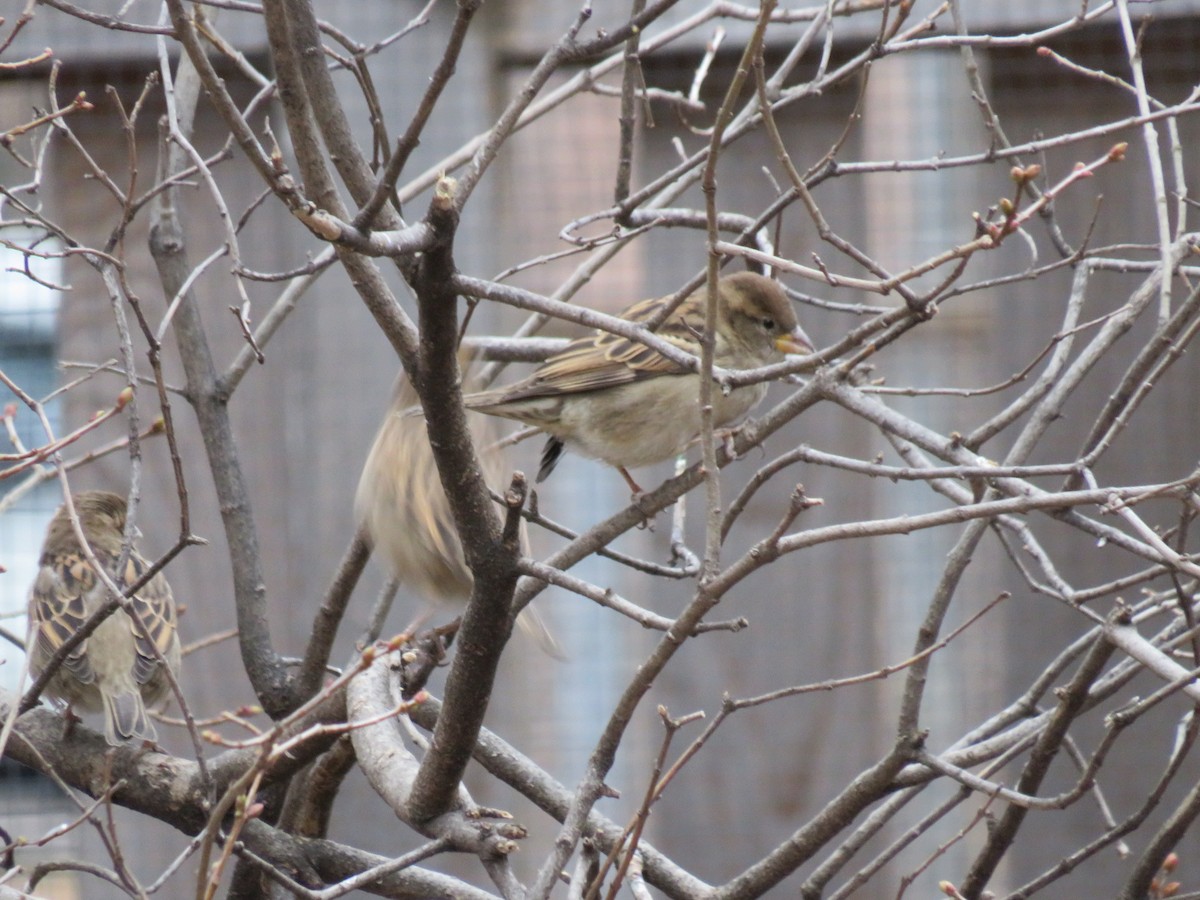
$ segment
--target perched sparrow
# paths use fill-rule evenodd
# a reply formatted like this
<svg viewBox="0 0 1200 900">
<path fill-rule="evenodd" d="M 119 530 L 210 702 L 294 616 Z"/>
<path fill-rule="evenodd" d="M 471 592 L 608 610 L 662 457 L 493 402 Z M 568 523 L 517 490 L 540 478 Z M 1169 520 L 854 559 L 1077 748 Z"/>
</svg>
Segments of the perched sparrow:
<svg viewBox="0 0 1200 900">
<path fill-rule="evenodd" d="M 171 687 L 158 656 L 166 660 L 173 673 L 178 674 L 181 653 L 176 627 L 176 608 L 169 585 L 161 573 L 155 574 L 130 600 L 142 623 L 120 608 L 108 617 L 93 633 L 66 656 L 47 684 L 47 693 L 81 710 L 105 713 L 105 732 L 108 743 L 115 746 L 136 736 L 152 742 L 157 734 L 147 715 L 145 706 L 165 699 Z M 29 643 L 31 670 L 39 675 L 62 644 L 109 600 L 109 594 L 85 557 L 64 504 L 49 525 L 29 603 L 31 636 Z M 126 512 L 126 499 L 108 491 L 89 491 L 78 494 L 73 500 L 83 533 L 97 561 L 109 572 L 118 587 L 128 587 L 137 581 L 149 566 L 132 547 L 124 566 L 116 570 L 122 554 Z"/>
<path fill-rule="evenodd" d="M 555 467 L 566 443 L 617 468 L 636 494 L 640 489 L 625 469 L 652 464 L 677 455 L 700 433 L 699 375 L 684 369 L 643 344 L 599 330 L 594 335 L 577 339 L 514 385 L 465 397 L 466 407 L 529 424 L 549 433 L 536 481 L 543 481 Z M 782 360 L 785 354 L 813 352 L 812 344 L 801 329 L 787 296 L 776 282 L 755 273 L 743 272 L 722 277 L 718 284 L 714 359 L 717 366 L 729 369 L 751 369 Z M 703 286 L 686 299 L 659 327 L 656 335 L 698 357 L 703 329 L 706 291 Z M 714 394 L 714 424 L 719 427 L 743 418 L 765 395 L 768 385 L 761 383 Z M 626 309 L 621 316 L 635 323 L 651 320 L 670 298 L 645 300 Z"/>
<path fill-rule="evenodd" d="M 434 460 L 422 416 L 416 391 L 402 372 L 397 381 L 391 405 L 366 460 L 355 497 L 355 513 L 392 576 L 432 604 L 464 605 L 471 596 L 473 583 Z M 487 482 L 501 490 L 508 480 L 501 456 L 494 446 L 498 438 L 493 422 L 484 416 L 469 416 L 469 426 Z M 562 657 L 561 651 L 535 609 L 527 605 L 516 621 L 549 655 Z M 460 365 L 466 370 L 470 358 L 460 355 Z"/>
</svg>

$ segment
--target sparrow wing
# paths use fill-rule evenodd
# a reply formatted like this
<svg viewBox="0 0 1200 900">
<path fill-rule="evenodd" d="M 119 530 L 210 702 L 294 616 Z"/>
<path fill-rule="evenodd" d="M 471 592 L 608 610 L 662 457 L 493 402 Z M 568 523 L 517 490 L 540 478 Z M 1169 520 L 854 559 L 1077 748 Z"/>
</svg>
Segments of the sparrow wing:
<svg viewBox="0 0 1200 900">
<path fill-rule="evenodd" d="M 41 657 L 47 661 L 84 623 L 88 617 L 86 598 L 96 585 L 95 573 L 81 553 L 72 551 L 44 557 L 30 595 L 30 613 L 36 629 L 35 640 Z M 89 684 L 95 682 L 96 674 L 87 655 L 88 640 L 84 640 L 65 657 L 63 665 L 80 683 Z"/>
<path fill-rule="evenodd" d="M 623 385 L 662 375 L 681 375 L 690 372 L 643 343 L 607 332 L 598 331 L 593 335 L 573 340 L 564 350 L 550 358 L 527 379 L 502 392 L 502 402 L 591 391 Z M 658 336 L 693 354 L 699 351 L 698 336 L 689 326 L 684 311 L 690 304 L 684 303 L 657 331 Z M 635 304 L 623 313 L 621 317 L 636 323 L 648 321 L 661 309 L 668 298 L 655 298 Z"/>
<path fill-rule="evenodd" d="M 138 684 L 147 684 L 157 669 L 160 656 L 165 656 L 176 639 L 176 611 L 171 589 L 162 574 L 158 573 L 131 597 L 131 608 L 137 612 L 137 618 L 130 616 L 130 626 L 135 642 L 136 655 L 133 673 Z M 130 587 L 143 576 L 148 566 L 145 560 L 135 553 L 131 553 L 118 582 L 123 587 Z"/>
</svg>

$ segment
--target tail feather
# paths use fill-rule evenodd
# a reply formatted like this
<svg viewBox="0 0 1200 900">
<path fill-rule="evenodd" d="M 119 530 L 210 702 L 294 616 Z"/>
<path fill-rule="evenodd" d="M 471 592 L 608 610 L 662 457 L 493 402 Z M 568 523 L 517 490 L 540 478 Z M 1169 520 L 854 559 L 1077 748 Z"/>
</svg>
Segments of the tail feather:
<svg viewBox="0 0 1200 900">
<path fill-rule="evenodd" d="M 536 480 L 537 483 L 541 483 L 549 476 L 556 466 L 564 452 L 565 448 L 563 441 L 556 437 L 550 436 L 545 443 Z"/>
<path fill-rule="evenodd" d="M 566 654 L 543 619 L 536 607 L 531 604 L 525 607 L 518 615 L 516 622 L 523 632 L 531 638 L 543 652 L 555 659 L 562 661 L 567 659 Z"/>
<path fill-rule="evenodd" d="M 137 691 L 131 690 L 117 694 L 102 692 L 105 716 L 105 733 L 107 742 L 113 746 L 118 746 L 136 737 L 152 742 L 156 740 L 156 730 L 153 724 L 148 718 L 142 697 Z"/>
</svg>

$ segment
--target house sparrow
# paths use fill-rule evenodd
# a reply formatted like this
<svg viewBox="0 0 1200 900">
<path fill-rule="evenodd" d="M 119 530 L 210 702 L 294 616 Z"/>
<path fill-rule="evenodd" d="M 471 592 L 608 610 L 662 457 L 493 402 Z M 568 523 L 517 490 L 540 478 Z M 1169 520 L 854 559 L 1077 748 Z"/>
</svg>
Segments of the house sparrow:
<svg viewBox="0 0 1200 900">
<path fill-rule="evenodd" d="M 567 444 L 618 469 L 636 494 L 642 492 L 626 468 L 653 464 L 678 454 L 700 433 L 699 376 L 640 343 L 599 329 L 594 335 L 577 339 L 514 385 L 466 396 L 466 407 L 532 425 L 549 434 L 537 477 L 539 483 L 551 473 Z M 718 283 L 714 364 L 725 369 L 750 369 L 781 361 L 788 353 L 812 353 L 812 343 L 800 328 L 790 302 L 778 283 L 755 273 L 743 272 L 722 277 Z M 656 335 L 699 357 L 707 292 L 703 286 L 688 297 L 659 327 Z M 736 388 L 728 393 L 714 392 L 714 424 L 719 427 L 743 418 L 766 394 L 766 383 Z M 626 309 L 621 318 L 644 323 L 657 315 L 670 298 L 645 300 Z"/>
<path fill-rule="evenodd" d="M 142 623 L 120 608 L 110 615 L 91 635 L 66 656 L 47 684 L 46 692 L 73 707 L 92 712 L 104 711 L 106 740 L 114 746 L 137 736 L 153 743 L 157 730 L 147 716 L 146 704 L 154 705 L 166 698 L 171 688 L 158 654 L 177 675 L 182 654 L 176 628 L 176 609 L 171 590 L 161 572 L 153 576 L 130 600 Z M 109 593 L 84 556 L 65 505 L 59 508 L 49 525 L 29 603 L 31 671 L 39 675 L 62 644 L 109 600 Z M 127 503 L 122 496 L 107 491 L 86 491 L 73 498 L 82 531 L 96 559 L 107 569 L 118 587 L 128 587 L 140 579 L 149 565 L 132 547 L 120 572 L 116 568 L 122 554 Z"/>
<path fill-rule="evenodd" d="M 356 493 L 355 514 L 391 574 L 430 603 L 462 606 L 470 599 L 474 580 L 466 561 L 431 450 L 417 393 L 403 373 L 397 379 L 392 402 L 368 455 Z M 492 420 L 482 415 L 469 416 L 469 427 L 487 481 L 495 487 L 503 487 L 507 473 L 495 445 L 498 435 Z M 534 607 L 526 606 L 516 621 L 549 655 L 561 658 L 563 654 Z M 471 360 L 465 353 L 460 356 L 460 367 L 466 370 Z M 528 542 L 522 526 L 522 546 Z"/>
</svg>

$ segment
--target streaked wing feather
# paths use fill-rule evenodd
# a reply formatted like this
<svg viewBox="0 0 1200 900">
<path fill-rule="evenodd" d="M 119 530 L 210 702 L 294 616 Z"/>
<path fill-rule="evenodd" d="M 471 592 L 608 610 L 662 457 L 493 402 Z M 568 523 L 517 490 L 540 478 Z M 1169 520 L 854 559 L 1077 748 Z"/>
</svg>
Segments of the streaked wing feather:
<svg viewBox="0 0 1200 900">
<path fill-rule="evenodd" d="M 176 625 L 175 609 L 169 585 L 159 572 L 131 598 L 131 605 L 145 626 L 145 630 L 130 616 L 130 627 L 134 637 L 137 656 L 134 665 L 134 678 L 140 684 L 148 683 L 159 666 L 159 655 L 165 655 L 175 639 Z M 123 586 L 128 587 L 140 579 L 148 567 L 144 559 L 134 553 L 130 555 L 120 581 Z"/>
<path fill-rule="evenodd" d="M 36 639 L 41 652 L 49 659 L 83 624 L 87 618 L 85 595 L 94 588 L 96 581 L 93 570 L 80 553 L 65 553 L 43 562 L 31 594 L 31 604 L 37 627 Z M 87 657 L 87 640 L 78 645 L 64 660 L 63 665 L 82 683 L 89 684 L 95 680 L 95 673 Z"/>
<path fill-rule="evenodd" d="M 594 335 L 574 340 L 562 351 L 549 359 L 530 379 L 517 385 L 503 396 L 504 402 L 570 393 L 579 393 L 624 385 L 659 375 L 687 374 L 687 370 L 646 345 L 634 340 L 607 332 L 598 332 Z M 657 332 L 658 336 L 691 353 L 698 352 L 697 339 L 680 319 L 682 308 L 676 310 Z M 663 297 L 639 302 L 626 310 L 622 317 L 637 322 L 646 321 L 664 303 Z"/>
</svg>

